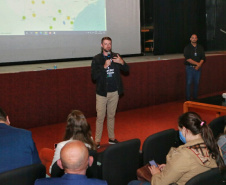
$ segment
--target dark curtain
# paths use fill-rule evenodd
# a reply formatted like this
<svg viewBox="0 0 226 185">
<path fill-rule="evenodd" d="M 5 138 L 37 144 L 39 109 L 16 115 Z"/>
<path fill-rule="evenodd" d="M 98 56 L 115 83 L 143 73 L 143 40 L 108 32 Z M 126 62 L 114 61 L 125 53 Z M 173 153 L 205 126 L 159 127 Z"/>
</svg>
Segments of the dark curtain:
<svg viewBox="0 0 226 185">
<path fill-rule="evenodd" d="M 205 0 L 154 0 L 154 28 L 155 26 L 154 33 L 154 40 L 155 44 L 154 53 L 156 55 L 171 53 L 179 53 L 183 52 L 184 47 L 190 42 L 190 37 L 193 33 L 197 34 L 199 39 L 199 43 L 206 47 L 206 28 L 205 5 Z"/>
<path fill-rule="evenodd" d="M 225 50 L 226 48 L 226 1 L 224 0 L 206 0 L 206 4 L 207 24 L 207 49 L 210 50 Z"/>
</svg>

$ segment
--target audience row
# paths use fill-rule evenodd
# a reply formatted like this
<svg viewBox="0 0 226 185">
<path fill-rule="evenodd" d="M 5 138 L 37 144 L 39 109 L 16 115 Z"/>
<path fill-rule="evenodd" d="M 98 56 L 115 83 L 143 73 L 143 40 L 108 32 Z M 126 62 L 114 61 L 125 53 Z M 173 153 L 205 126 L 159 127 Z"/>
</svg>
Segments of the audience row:
<svg viewBox="0 0 226 185">
<path fill-rule="evenodd" d="M 188 180 L 201 173 L 217 167 L 221 169 L 225 168 L 226 156 L 225 141 L 226 143 L 226 127 L 224 134 L 219 136 L 218 145 L 211 130 L 205 121 L 203 121 L 199 115 L 193 112 L 188 112 L 181 115 L 178 120 L 179 137 L 184 144 L 176 148 L 172 147 L 166 157 L 166 164 L 150 165 L 148 168 L 151 178 L 150 182 L 146 181 L 135 180 L 130 182 L 129 185 L 143 184 L 156 185 L 172 184 L 185 185 Z M 63 141 L 57 144 L 51 166 L 49 170 L 52 177 L 37 180 L 35 185 L 56 184 L 63 184 L 61 183 L 73 184 L 76 180 L 76 184 L 107 184 L 107 182 L 103 180 L 92 178 L 87 178 L 87 172 L 90 170 L 95 171 L 96 169 L 97 163 L 101 163 L 96 155 L 102 156 L 100 154 L 95 152 L 97 148 L 92 136 L 91 128 L 82 112 L 78 110 L 74 110 L 68 115 L 67 122 Z M 14 169 L 33 164 L 40 164 L 41 162 L 35 145 L 31 136 L 31 132 L 23 129 L 13 128 L 10 124 L 8 115 L 0 108 L 0 132 L 1 136 L 0 141 L 0 149 L 2 156 L 0 159 L 0 173 L 6 172 Z M 95 155 L 91 155 L 93 151 Z M 98 178 L 98 175 L 93 176 Z M 93 156 L 97 159 L 95 161 Z"/>
</svg>

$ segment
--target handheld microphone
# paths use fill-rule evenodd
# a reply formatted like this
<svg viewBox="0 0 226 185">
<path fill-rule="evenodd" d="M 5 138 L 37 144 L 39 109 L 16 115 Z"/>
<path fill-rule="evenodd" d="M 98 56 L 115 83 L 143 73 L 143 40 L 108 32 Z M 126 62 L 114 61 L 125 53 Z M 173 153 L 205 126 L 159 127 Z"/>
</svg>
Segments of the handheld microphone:
<svg viewBox="0 0 226 185">
<path fill-rule="evenodd" d="M 109 61 L 112 62 L 112 58 L 111 53 L 109 50 L 107 57 L 107 59 L 111 60 Z M 111 65 L 111 64 L 110 63 L 110 65 Z"/>
<path fill-rule="evenodd" d="M 111 52 L 109 50 L 107 57 L 108 60 L 109 58 L 112 62 Z"/>
<path fill-rule="evenodd" d="M 109 66 L 111 66 L 112 61 L 111 52 L 109 50 L 108 52 L 107 59 L 110 60 L 111 63 L 110 64 L 108 67 L 109 70 Z"/>
</svg>

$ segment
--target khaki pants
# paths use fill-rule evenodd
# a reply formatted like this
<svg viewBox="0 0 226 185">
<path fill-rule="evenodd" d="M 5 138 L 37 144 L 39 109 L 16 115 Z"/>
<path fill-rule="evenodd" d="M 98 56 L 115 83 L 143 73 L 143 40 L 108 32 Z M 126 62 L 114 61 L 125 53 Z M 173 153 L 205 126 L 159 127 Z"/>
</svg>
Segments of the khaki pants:
<svg viewBox="0 0 226 185">
<path fill-rule="evenodd" d="M 96 126 L 96 131 L 95 140 L 96 142 L 100 142 L 101 140 L 103 129 L 103 125 L 106 113 L 107 110 L 107 124 L 108 136 L 110 139 L 114 139 L 115 137 L 114 131 L 115 117 L 116 110 L 119 98 L 118 91 L 116 91 L 114 92 L 107 93 L 107 97 L 101 96 L 96 94 L 96 109 L 97 113 Z"/>
</svg>

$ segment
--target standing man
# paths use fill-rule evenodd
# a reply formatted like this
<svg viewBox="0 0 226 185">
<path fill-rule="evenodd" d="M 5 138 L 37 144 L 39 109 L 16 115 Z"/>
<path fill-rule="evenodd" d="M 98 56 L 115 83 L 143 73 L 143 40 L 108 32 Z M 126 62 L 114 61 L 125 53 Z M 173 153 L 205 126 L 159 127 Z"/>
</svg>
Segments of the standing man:
<svg viewBox="0 0 226 185">
<path fill-rule="evenodd" d="M 193 34 L 190 39 L 191 43 L 186 46 L 184 50 L 185 61 L 186 69 L 186 100 L 189 101 L 191 100 L 190 92 L 192 81 L 193 83 L 193 99 L 196 100 L 198 96 L 198 90 L 201 72 L 201 67 L 205 60 L 205 53 L 203 48 L 201 45 L 197 44 L 197 41 L 198 39 L 196 34 Z"/>
<path fill-rule="evenodd" d="M 101 41 L 101 53 L 95 56 L 92 61 L 91 68 L 91 74 L 92 78 L 96 83 L 96 109 L 97 113 L 96 126 L 95 142 L 96 142 L 98 148 L 100 147 L 100 143 L 102 135 L 103 128 L 103 124 L 107 110 L 107 125 L 109 141 L 109 144 L 114 144 L 119 143 L 115 137 L 114 131 L 115 119 L 115 115 L 119 97 L 123 92 L 123 86 L 122 81 L 120 75 L 120 70 L 127 72 L 129 71 L 129 67 L 126 62 L 122 59 L 120 55 L 112 52 L 112 41 L 110 37 L 103 37 Z"/>
<path fill-rule="evenodd" d="M 31 132 L 27 130 L 17 128 L 10 126 L 10 123 L 9 118 L 5 112 L 0 108 L 0 155 L 1 153 L 0 162 L 0 173 L 4 172 L 18 168 L 33 164 L 40 163 L 41 163 L 36 147 L 33 141 Z"/>
</svg>

